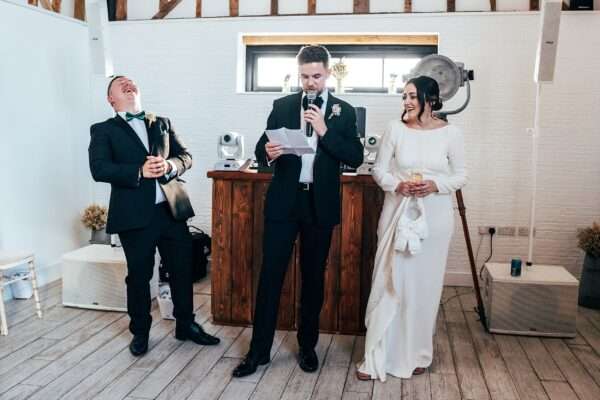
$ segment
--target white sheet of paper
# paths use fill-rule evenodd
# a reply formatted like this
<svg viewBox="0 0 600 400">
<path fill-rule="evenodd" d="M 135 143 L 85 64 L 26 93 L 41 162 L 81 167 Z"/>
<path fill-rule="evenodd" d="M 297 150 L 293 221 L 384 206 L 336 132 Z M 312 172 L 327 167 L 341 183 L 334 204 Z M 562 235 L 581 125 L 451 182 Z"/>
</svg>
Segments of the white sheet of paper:
<svg viewBox="0 0 600 400">
<path fill-rule="evenodd" d="M 283 145 L 283 154 L 293 154 L 299 156 L 306 154 L 314 154 L 315 150 L 310 145 L 307 137 L 303 134 L 302 130 L 294 130 L 283 127 L 275 130 L 265 130 L 270 142 L 278 143 Z"/>
</svg>

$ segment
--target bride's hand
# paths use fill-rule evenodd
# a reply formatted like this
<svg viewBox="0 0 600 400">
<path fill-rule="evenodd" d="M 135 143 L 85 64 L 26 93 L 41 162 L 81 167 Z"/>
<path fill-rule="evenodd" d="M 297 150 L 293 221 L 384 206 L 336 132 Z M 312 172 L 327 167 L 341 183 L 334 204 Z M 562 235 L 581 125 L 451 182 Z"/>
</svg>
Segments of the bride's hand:
<svg viewBox="0 0 600 400">
<path fill-rule="evenodd" d="M 412 191 L 413 183 L 406 181 L 402 181 L 404 182 L 400 182 L 395 190 L 395 192 L 402 195 L 406 197 L 413 195 Z"/>
<path fill-rule="evenodd" d="M 438 189 L 434 181 L 430 180 L 426 180 L 419 183 L 415 183 L 412 188 L 411 194 L 417 197 L 424 197 L 430 194 L 438 192 Z"/>
</svg>

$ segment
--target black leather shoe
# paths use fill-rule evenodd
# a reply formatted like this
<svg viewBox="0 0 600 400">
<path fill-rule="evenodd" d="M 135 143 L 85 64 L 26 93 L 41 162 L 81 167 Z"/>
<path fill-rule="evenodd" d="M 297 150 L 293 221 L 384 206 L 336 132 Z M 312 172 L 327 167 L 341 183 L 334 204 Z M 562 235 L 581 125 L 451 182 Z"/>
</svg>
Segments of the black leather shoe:
<svg viewBox="0 0 600 400">
<path fill-rule="evenodd" d="M 268 364 L 270 361 L 269 357 L 257 358 L 250 355 L 246 355 L 244 359 L 233 371 L 232 376 L 238 378 L 250 375 L 256 372 L 258 366 Z"/>
<path fill-rule="evenodd" d="M 175 338 L 179 340 L 191 340 L 196 343 L 202 345 L 216 345 L 220 343 L 220 339 L 205 332 L 201 326 L 195 322 L 192 322 L 184 326 L 179 325 L 181 324 L 177 324 L 175 334 Z"/>
<path fill-rule="evenodd" d="M 132 355 L 136 356 L 140 356 L 146 353 L 148 349 L 148 335 L 134 335 L 134 336 L 129 346 L 129 349 Z"/>
<path fill-rule="evenodd" d="M 299 365 L 302 370 L 306 372 L 314 372 L 318 369 L 319 363 L 317 355 L 314 349 L 306 349 L 300 348 L 299 353 Z"/>
</svg>

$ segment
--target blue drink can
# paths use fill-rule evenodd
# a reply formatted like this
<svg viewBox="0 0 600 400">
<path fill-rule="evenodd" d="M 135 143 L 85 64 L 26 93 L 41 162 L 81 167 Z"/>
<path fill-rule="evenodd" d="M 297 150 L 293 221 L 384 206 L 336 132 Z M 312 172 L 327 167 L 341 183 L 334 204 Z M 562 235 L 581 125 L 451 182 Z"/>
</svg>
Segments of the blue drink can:
<svg viewBox="0 0 600 400">
<path fill-rule="evenodd" d="M 516 257 L 511 260 L 511 276 L 517 277 L 521 275 L 521 271 L 522 263 L 521 259 L 518 257 Z"/>
</svg>

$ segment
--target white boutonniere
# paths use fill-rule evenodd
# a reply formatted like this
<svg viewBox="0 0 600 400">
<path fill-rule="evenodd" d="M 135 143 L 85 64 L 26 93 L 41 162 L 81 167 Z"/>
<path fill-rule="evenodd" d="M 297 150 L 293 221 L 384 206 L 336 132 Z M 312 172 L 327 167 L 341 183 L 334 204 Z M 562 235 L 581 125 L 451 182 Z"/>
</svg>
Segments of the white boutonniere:
<svg viewBox="0 0 600 400">
<path fill-rule="evenodd" d="M 331 113 L 328 119 L 330 119 L 334 117 L 334 116 L 337 117 L 341 115 L 341 107 L 339 103 L 335 103 L 337 104 L 333 104 L 331 109 Z"/>
<path fill-rule="evenodd" d="M 151 127 L 152 125 L 156 120 L 156 115 L 152 113 L 146 113 L 146 117 L 148 121 L 148 126 Z"/>
</svg>

